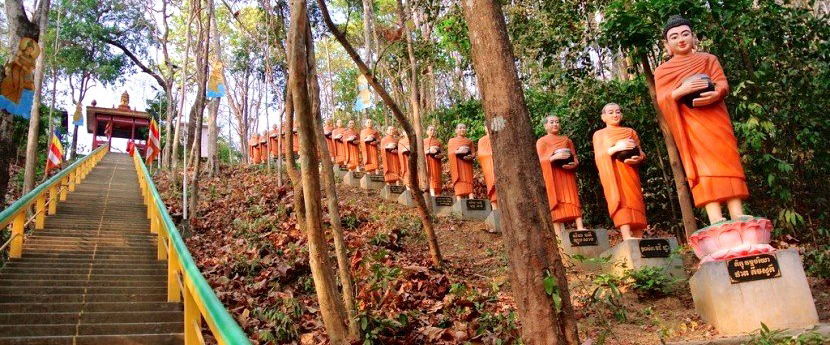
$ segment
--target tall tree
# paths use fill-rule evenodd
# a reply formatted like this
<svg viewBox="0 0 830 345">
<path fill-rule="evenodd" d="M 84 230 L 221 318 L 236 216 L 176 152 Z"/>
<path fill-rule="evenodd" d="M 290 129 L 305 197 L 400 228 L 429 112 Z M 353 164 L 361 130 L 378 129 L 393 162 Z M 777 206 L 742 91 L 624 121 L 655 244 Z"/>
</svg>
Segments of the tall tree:
<svg viewBox="0 0 830 345">
<path fill-rule="evenodd" d="M 369 84 L 380 96 L 384 103 L 390 110 L 409 138 L 410 147 L 417 147 L 417 137 L 413 126 L 400 109 L 397 104 L 361 58 L 343 33 L 336 26 L 329 13 L 325 0 L 317 0 L 325 23 L 334 36 L 357 66 L 361 74 L 365 76 Z M 426 204 L 423 191 L 418 181 L 419 172 L 415 174 L 409 174 L 412 197 L 419 215 L 429 245 L 432 262 L 434 266 L 438 267 L 442 266 L 442 257 L 434 229 L 431 215 Z M 417 155 L 411 155 L 407 163 L 409 171 L 418 172 Z"/>
<path fill-rule="evenodd" d="M 289 85 L 297 121 L 300 140 L 300 160 L 302 187 L 305 210 L 305 229 L 308 238 L 309 260 L 322 318 L 332 344 L 348 344 L 348 331 L 344 322 L 346 315 L 342 300 L 339 295 L 330 267 L 328 255 L 328 246 L 322 228 L 319 162 L 317 158 L 316 141 L 317 131 L 314 125 L 314 116 L 311 111 L 311 103 L 307 81 L 308 73 L 307 58 L 308 50 L 306 46 L 307 25 L 306 0 L 292 0 L 288 50 L 289 58 Z"/>
<path fill-rule="evenodd" d="M 34 73 L 34 91 L 33 103 L 30 115 L 26 149 L 26 157 L 24 169 L 24 175 L 23 194 L 29 192 L 34 186 L 35 165 L 37 161 L 38 154 L 37 150 L 40 133 L 40 108 L 42 96 L 42 89 L 44 73 L 45 58 L 45 39 L 40 39 L 38 43 L 41 53 L 37 58 Z M 48 26 L 48 15 L 50 4 L 50 0 L 41 0 L 36 11 L 38 14 L 39 37 L 45 37 Z"/>
<path fill-rule="evenodd" d="M 190 202 L 191 217 L 195 217 L 197 210 L 199 195 L 200 172 L 201 166 L 201 140 L 205 106 L 206 104 L 206 89 L 208 69 L 209 68 L 208 57 L 210 46 L 210 21 L 215 12 L 213 8 L 213 0 L 206 0 L 207 4 L 207 14 L 203 14 L 202 0 L 197 0 L 194 10 L 197 17 L 198 33 L 196 61 L 195 65 L 196 69 L 196 74 L 197 88 L 194 103 L 191 107 L 189 119 L 192 124 L 188 132 L 193 139 L 192 144 L 193 177 L 191 183 L 189 204 Z"/>
<path fill-rule="evenodd" d="M 545 194 L 540 186 L 544 185 L 535 149 L 535 140 L 522 86 L 517 74 L 515 61 L 500 3 L 495 0 L 468 0 L 462 2 L 468 26 L 474 64 L 493 147 L 495 168 L 505 245 L 509 259 L 511 285 L 522 325 L 522 338 L 529 344 L 579 344 L 576 321 L 565 274 Z"/>
</svg>

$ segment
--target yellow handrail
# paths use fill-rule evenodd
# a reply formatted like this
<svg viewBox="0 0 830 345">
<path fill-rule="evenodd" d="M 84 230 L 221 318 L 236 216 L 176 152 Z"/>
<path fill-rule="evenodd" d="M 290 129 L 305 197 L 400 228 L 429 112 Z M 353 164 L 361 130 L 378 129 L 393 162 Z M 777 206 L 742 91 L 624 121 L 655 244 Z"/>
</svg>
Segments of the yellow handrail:
<svg viewBox="0 0 830 345">
<path fill-rule="evenodd" d="M 0 229 L 4 228 L 11 223 L 11 235 L 7 243 L 0 246 L 0 251 L 10 244 L 9 258 L 21 258 L 25 237 L 25 227 L 33 219 L 35 223 L 34 229 L 43 229 L 45 225 L 45 216 L 56 214 L 58 200 L 65 201 L 68 193 L 75 190 L 75 188 L 108 152 L 108 145 L 102 145 L 87 156 L 73 163 L 50 178 L 16 201 L 0 213 Z M 33 203 L 35 204 L 35 212 L 32 218 L 27 220 L 26 215 Z"/>
<path fill-rule="evenodd" d="M 192 258 L 152 180 L 142 158 L 138 155 L 133 155 L 140 188 L 148 211 L 147 216 L 150 221 L 150 231 L 157 235 L 157 260 L 168 260 L 167 290 L 168 302 L 184 302 L 184 331 L 185 345 L 199 345 L 204 344 L 201 333 L 201 325 L 203 319 L 219 344 L 250 345 L 248 338 L 230 314 L 226 310 L 202 275 Z"/>
</svg>

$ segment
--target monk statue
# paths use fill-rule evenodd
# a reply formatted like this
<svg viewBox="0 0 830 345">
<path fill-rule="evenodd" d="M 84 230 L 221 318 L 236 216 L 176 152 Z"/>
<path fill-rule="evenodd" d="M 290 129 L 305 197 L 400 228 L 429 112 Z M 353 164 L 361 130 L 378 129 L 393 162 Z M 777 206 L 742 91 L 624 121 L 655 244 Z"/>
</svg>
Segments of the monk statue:
<svg viewBox="0 0 830 345">
<path fill-rule="evenodd" d="M 327 119 L 324 124 L 323 131 L 326 143 L 329 153 L 332 162 L 334 162 L 336 157 L 336 152 L 335 143 L 332 138 L 334 127 L 331 119 Z"/>
<path fill-rule="evenodd" d="M 396 184 L 400 179 L 399 168 L 400 170 L 398 151 L 397 145 L 398 141 L 395 128 L 392 126 L 388 126 L 386 132 L 386 136 L 381 141 L 380 145 L 382 148 L 382 159 L 384 170 L 384 181 L 388 184 Z"/>
<path fill-rule="evenodd" d="M 338 165 L 345 165 L 346 161 L 346 150 L 345 143 L 341 140 L 343 137 L 343 133 L 346 129 L 342 127 L 342 120 L 337 120 L 335 128 L 332 131 L 332 139 L 335 145 L 335 163 Z"/>
<path fill-rule="evenodd" d="M 268 138 L 268 133 L 267 129 L 263 131 L 259 138 L 259 144 L 260 162 L 268 162 L 269 157 Z"/>
<path fill-rule="evenodd" d="M 248 142 L 249 148 L 249 157 L 252 164 L 258 164 L 260 155 L 259 156 L 258 147 L 259 141 L 258 134 L 254 133 L 254 134 Z"/>
<path fill-rule="evenodd" d="M 575 221 L 577 230 L 584 230 L 581 207 L 578 192 L 575 170 L 579 163 L 573 142 L 566 136 L 560 135 L 560 119 L 555 116 L 549 116 L 545 118 L 544 125 L 547 134 L 536 141 L 536 147 L 541 166 L 552 219 L 554 223 L 554 228 L 558 233 L 565 229 L 563 223 Z"/>
<path fill-rule="evenodd" d="M 356 171 L 359 169 L 361 160 L 360 157 L 359 138 L 359 134 L 357 130 L 355 120 L 350 120 L 347 125 L 347 127 L 342 133 L 342 140 L 346 146 L 346 162 L 347 168 L 351 171 Z"/>
<path fill-rule="evenodd" d="M 442 144 L 435 136 L 436 130 L 435 126 L 431 125 L 427 127 L 427 138 L 424 139 L 424 147 L 426 159 L 426 164 L 429 181 L 430 195 L 435 196 L 440 195 L 442 191 L 442 164 L 441 159 L 443 155 Z"/>
<path fill-rule="evenodd" d="M 410 185 L 409 180 L 409 172 L 410 174 L 408 163 L 411 152 L 410 148 L 408 134 L 402 129 L 397 133 L 401 133 L 398 143 L 399 164 L 400 178 L 407 187 L 408 189 Z"/>
<path fill-rule="evenodd" d="M 620 106 L 614 103 L 609 103 L 602 108 L 602 120 L 606 123 L 606 127 L 594 133 L 593 138 L 593 145 L 596 162 L 608 207 L 609 213 L 615 225 L 620 231 L 624 240 L 632 238 L 641 238 L 647 223 L 640 179 L 636 166 L 644 160 L 645 155 L 640 146 L 640 140 L 635 130 L 621 126 L 623 116 Z"/>
<path fill-rule="evenodd" d="M 363 159 L 363 165 L 365 171 L 373 174 L 376 173 L 379 168 L 378 153 L 378 146 L 380 142 L 380 135 L 378 131 L 373 128 L 373 119 L 366 119 L 364 126 L 360 133 L 360 146 Z"/>
<path fill-rule="evenodd" d="M 481 167 L 487 189 L 487 194 L 488 198 L 491 202 L 491 206 L 494 210 L 498 208 L 497 205 L 498 199 L 496 191 L 495 182 L 493 155 L 489 133 L 489 129 L 485 126 L 486 135 L 479 139 L 477 146 L 477 158 Z"/>
<path fill-rule="evenodd" d="M 36 63 L 36 59 L 40 53 L 40 49 L 37 42 L 31 38 L 23 37 L 19 42 L 17 51 L 13 58 L 6 62 L 4 66 L 5 76 L 0 82 L 0 109 L 4 109 L 10 113 L 21 116 L 25 118 L 29 118 L 34 95 L 34 80 L 33 73 Z"/>
<path fill-rule="evenodd" d="M 663 32 L 667 50 L 672 57 L 654 71 L 658 105 L 676 142 L 696 207 L 704 207 L 711 224 L 723 221 L 722 204 L 726 204 L 731 219 L 735 220 L 744 216 L 742 202 L 749 195 L 746 180 L 730 118 L 723 99 L 729 92 L 729 85 L 718 59 L 713 55 L 695 51 L 695 36 L 689 21 L 679 16 L 672 16 L 668 21 Z"/>
<path fill-rule="evenodd" d="M 451 178 L 455 194 L 458 199 L 468 198 L 472 193 L 473 189 L 473 160 L 476 155 L 475 147 L 472 141 L 466 137 L 467 132 L 467 128 L 465 124 L 461 123 L 456 126 L 455 134 L 457 135 L 448 141 L 448 148 L 449 162 Z"/>
<path fill-rule="evenodd" d="M 279 132 L 279 128 L 277 124 L 274 124 L 272 129 L 269 134 L 269 140 L 270 152 L 273 157 L 280 157 L 280 149 L 278 140 Z"/>
</svg>

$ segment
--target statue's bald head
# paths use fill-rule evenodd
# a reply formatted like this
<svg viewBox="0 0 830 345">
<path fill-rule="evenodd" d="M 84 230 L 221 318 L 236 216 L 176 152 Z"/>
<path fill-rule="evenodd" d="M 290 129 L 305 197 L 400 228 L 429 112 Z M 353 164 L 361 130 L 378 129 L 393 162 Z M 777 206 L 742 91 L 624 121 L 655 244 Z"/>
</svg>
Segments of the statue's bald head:
<svg viewBox="0 0 830 345">
<path fill-rule="evenodd" d="M 559 133 L 561 127 L 560 126 L 560 121 L 558 117 L 558 116 L 551 115 L 546 117 L 543 124 L 547 134 L 553 134 L 555 135 Z"/>
</svg>

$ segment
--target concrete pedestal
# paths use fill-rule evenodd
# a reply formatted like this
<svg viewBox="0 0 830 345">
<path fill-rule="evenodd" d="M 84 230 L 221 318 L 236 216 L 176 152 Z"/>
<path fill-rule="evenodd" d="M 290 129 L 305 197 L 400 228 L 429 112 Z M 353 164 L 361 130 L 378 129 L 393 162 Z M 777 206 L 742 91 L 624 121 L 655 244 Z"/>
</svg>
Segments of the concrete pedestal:
<svg viewBox="0 0 830 345">
<path fill-rule="evenodd" d="M 676 239 L 672 237 L 670 238 L 628 239 L 607 250 L 601 254 L 602 257 L 611 255 L 611 263 L 608 268 L 610 272 L 621 276 L 625 271 L 630 269 L 637 270 L 641 268 L 649 266 L 654 267 L 663 267 L 666 273 L 676 278 L 685 277 L 686 275 L 682 265 L 682 259 L 678 256 L 669 255 L 676 250 L 678 246 Z"/>
<path fill-rule="evenodd" d="M 428 198 L 431 205 L 431 209 L 433 213 L 437 216 L 450 216 L 453 214 L 455 202 L 455 197 L 451 196 L 429 196 Z"/>
<path fill-rule="evenodd" d="M 400 194 L 397 200 L 398 203 L 405 206 L 410 207 L 415 207 L 415 205 L 412 196 L 411 191 L 407 189 L 406 191 Z"/>
<path fill-rule="evenodd" d="M 381 190 L 380 194 L 383 199 L 394 202 L 397 202 L 400 195 L 406 191 L 406 187 L 398 185 L 392 185 L 386 184 Z"/>
<path fill-rule="evenodd" d="M 486 219 L 485 222 L 488 231 L 496 233 L 501 233 L 500 215 L 500 211 L 497 209 L 493 209 L 490 213 Z"/>
<path fill-rule="evenodd" d="M 565 229 L 557 234 L 559 241 L 561 250 L 568 255 L 568 260 L 574 265 L 580 268 L 587 269 L 597 269 L 601 267 L 599 263 L 588 260 L 576 260 L 572 258 L 578 255 L 588 259 L 601 257 L 610 247 L 607 229 L 569 230 Z"/>
<path fill-rule="evenodd" d="M 461 218 L 469 220 L 485 220 L 489 215 L 491 211 L 491 206 L 489 200 L 483 199 L 460 199 L 455 202 L 453 212 Z"/>
<path fill-rule="evenodd" d="M 378 190 L 383 188 L 385 184 L 383 175 L 377 174 L 378 175 L 369 174 L 365 174 L 360 180 L 360 188 L 365 189 L 374 190 Z"/>
<path fill-rule="evenodd" d="M 341 180 L 348 172 L 348 170 L 343 166 L 339 166 L 335 165 L 333 170 L 335 178 L 335 180 Z"/>
<path fill-rule="evenodd" d="M 752 332 L 760 328 L 762 322 L 771 329 L 798 328 L 810 327 L 818 323 L 818 316 L 810 288 L 803 269 L 801 259 L 795 249 L 786 249 L 767 254 L 763 254 L 724 261 L 708 262 L 702 265 L 689 281 L 696 310 L 704 320 L 712 325 L 722 334 L 735 334 Z"/>
<path fill-rule="evenodd" d="M 346 173 L 343 177 L 343 183 L 346 185 L 354 187 L 358 187 L 360 183 L 360 181 L 363 177 L 365 174 L 362 172 L 355 171 L 351 171 Z"/>
</svg>

